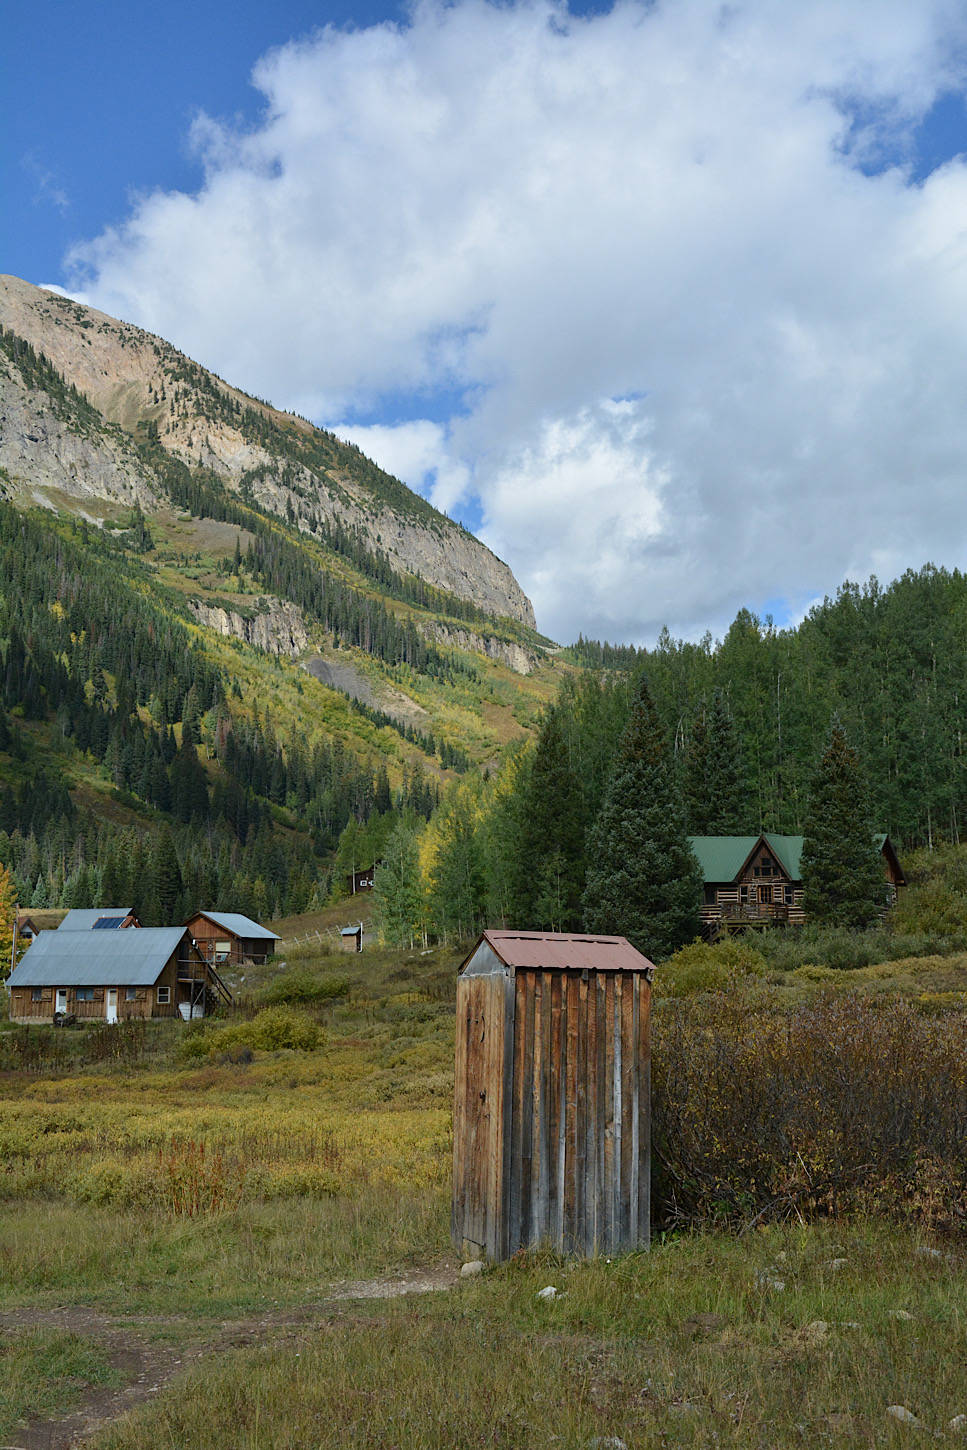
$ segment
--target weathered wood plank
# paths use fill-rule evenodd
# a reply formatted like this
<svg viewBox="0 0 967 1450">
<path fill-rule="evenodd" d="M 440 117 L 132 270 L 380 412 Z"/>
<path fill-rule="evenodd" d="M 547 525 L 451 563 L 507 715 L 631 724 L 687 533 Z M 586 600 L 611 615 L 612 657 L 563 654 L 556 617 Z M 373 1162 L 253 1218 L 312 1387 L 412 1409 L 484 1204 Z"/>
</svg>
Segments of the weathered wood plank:
<svg viewBox="0 0 967 1450">
<path fill-rule="evenodd" d="M 535 1147 L 532 1178 L 532 1228 L 530 1243 L 536 1247 L 547 1234 L 548 1190 L 547 1162 L 548 1158 L 548 1084 L 550 1052 L 551 1013 L 550 990 L 551 973 L 542 971 L 539 975 L 538 998 L 539 1018 L 535 1017 L 534 1070 L 535 1132 Z"/>
<path fill-rule="evenodd" d="M 629 1238 L 631 1245 L 638 1244 L 639 1237 L 640 1108 L 641 1063 L 637 1052 L 640 1035 L 640 1000 L 641 974 L 635 974 L 632 987 L 631 1035 L 635 1050 L 631 1087 L 632 1105 L 629 1197 L 630 1203 Z"/>
<path fill-rule="evenodd" d="M 650 1240 L 651 1214 L 651 1002 L 652 991 L 650 983 L 640 974 L 640 1000 L 638 1038 L 639 1084 L 639 1161 L 638 1238 L 640 1243 L 648 1244 Z"/>
<path fill-rule="evenodd" d="M 524 1241 L 524 1179 L 529 1170 L 529 1153 L 525 1153 L 525 1133 L 529 1144 L 530 1115 L 525 1108 L 528 1079 L 526 1070 L 529 1062 L 527 1033 L 529 1007 L 531 1032 L 533 1025 L 532 993 L 528 991 L 528 973 L 518 972 L 513 983 L 514 999 L 513 1069 L 510 1087 L 510 1107 L 511 1123 L 509 1157 L 507 1169 L 507 1233 L 506 1254 L 513 1255 Z"/>
<path fill-rule="evenodd" d="M 571 1121 L 572 1125 L 570 1155 L 570 1222 L 568 1232 L 570 1251 L 580 1253 L 586 1252 L 585 1190 L 586 1186 L 587 1106 L 587 1003 L 588 987 L 586 973 L 573 979 L 569 1023 L 568 1071 L 569 1075 L 569 1094 L 572 1104 Z"/>
<path fill-rule="evenodd" d="M 604 1058 L 605 1062 L 603 1108 L 604 1161 L 602 1179 L 602 1251 L 611 1254 L 615 1246 L 614 1197 L 616 1109 L 615 1094 L 615 989 L 614 974 L 608 973 L 605 977 L 604 1045 Z"/>
<path fill-rule="evenodd" d="M 625 973 L 619 978 L 618 989 L 620 994 L 619 1015 L 620 1020 L 622 1096 L 621 1107 L 621 1163 L 617 1187 L 619 1203 L 620 1241 L 624 1247 L 633 1247 L 635 1242 L 631 1227 L 631 1164 L 635 1145 L 632 1129 L 634 1102 L 634 1084 L 637 1076 L 636 1041 L 633 1032 L 633 1002 L 634 980 L 630 974 Z"/>
<path fill-rule="evenodd" d="M 562 1250 L 561 1223 L 562 1210 L 561 1195 L 560 1133 L 563 1109 L 561 1086 L 562 1054 L 562 973 L 554 972 L 550 979 L 551 1002 L 551 1028 L 549 1076 L 548 1144 L 547 1170 L 548 1186 L 548 1216 L 546 1222 L 549 1239 L 558 1251 Z"/>
</svg>

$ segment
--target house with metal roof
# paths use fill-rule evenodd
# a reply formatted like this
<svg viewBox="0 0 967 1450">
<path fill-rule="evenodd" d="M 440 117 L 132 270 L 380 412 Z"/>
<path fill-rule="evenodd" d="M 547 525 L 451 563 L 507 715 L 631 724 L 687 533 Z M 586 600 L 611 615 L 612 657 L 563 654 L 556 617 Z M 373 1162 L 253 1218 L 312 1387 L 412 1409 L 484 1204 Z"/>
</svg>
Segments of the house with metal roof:
<svg viewBox="0 0 967 1450">
<path fill-rule="evenodd" d="M 56 930 L 70 932 L 140 927 L 140 923 L 131 908 L 96 908 L 92 909 L 70 909 Z"/>
<path fill-rule="evenodd" d="M 205 960 L 215 965 L 263 964 L 274 951 L 274 942 L 281 940 L 276 934 L 244 915 L 237 913 L 198 911 L 184 924 Z"/>
<path fill-rule="evenodd" d="M 35 1024 L 87 1020 L 114 1023 L 131 1018 L 201 1017 L 220 1001 L 231 1001 L 231 996 L 213 968 L 204 960 L 184 926 L 126 931 L 41 931 L 9 977 L 11 1019 L 20 1023 Z"/>
<path fill-rule="evenodd" d="M 713 934 L 739 926 L 765 926 L 772 922 L 804 923 L 805 919 L 801 873 L 803 837 L 763 833 L 744 836 L 696 836 L 688 838 L 703 874 L 702 920 Z M 884 907 L 895 902 L 898 887 L 907 884 L 894 846 L 886 834 L 875 837 L 884 862 Z"/>
</svg>

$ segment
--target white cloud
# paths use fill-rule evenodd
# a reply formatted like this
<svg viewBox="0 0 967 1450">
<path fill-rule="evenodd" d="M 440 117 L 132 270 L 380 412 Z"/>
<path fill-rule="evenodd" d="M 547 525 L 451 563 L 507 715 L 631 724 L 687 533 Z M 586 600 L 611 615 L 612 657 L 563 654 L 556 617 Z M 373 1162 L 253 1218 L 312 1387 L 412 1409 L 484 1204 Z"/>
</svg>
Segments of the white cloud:
<svg viewBox="0 0 967 1450">
<path fill-rule="evenodd" d="M 692 633 L 723 625 L 739 605 L 784 597 L 793 610 L 843 577 L 924 562 L 967 563 L 967 409 L 967 169 L 954 161 L 917 187 L 900 167 L 867 177 L 856 159 L 909 147 L 912 129 L 943 90 L 963 86 L 967 15 L 953 0 L 750 0 L 620 1 L 609 14 L 581 20 L 542 0 L 507 6 L 420 4 L 407 26 L 324 33 L 268 54 L 254 72 L 268 105 L 260 126 L 246 132 L 206 119 L 194 131 L 207 173 L 197 196 L 157 193 L 138 202 L 126 224 L 74 252 L 74 280 L 96 305 L 154 329 L 241 385 L 330 423 L 451 511 L 468 490 L 480 497 L 486 536 L 533 595 L 540 625 L 562 638 L 591 632 L 648 640 L 663 622 Z M 456 398 L 450 420 L 353 430 L 339 421 L 355 410 L 385 411 L 429 393 Z"/>
<path fill-rule="evenodd" d="M 446 430 L 440 425 L 424 419 L 400 424 L 341 425 L 339 432 L 342 437 L 358 446 L 369 456 L 378 460 L 381 467 L 429 497 L 437 508 L 450 512 L 466 494 L 470 474 L 465 464 L 453 458 L 449 451 Z"/>
</svg>

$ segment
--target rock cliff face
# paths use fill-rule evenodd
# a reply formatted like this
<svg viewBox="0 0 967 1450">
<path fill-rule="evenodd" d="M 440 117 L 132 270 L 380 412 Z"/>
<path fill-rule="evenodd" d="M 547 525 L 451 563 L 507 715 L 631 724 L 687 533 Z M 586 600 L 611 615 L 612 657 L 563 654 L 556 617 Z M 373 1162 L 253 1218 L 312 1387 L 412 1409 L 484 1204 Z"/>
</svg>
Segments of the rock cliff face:
<svg viewBox="0 0 967 1450">
<path fill-rule="evenodd" d="M 536 668 L 540 658 L 535 652 L 527 650 L 520 644 L 462 628 L 456 628 L 433 622 L 422 627 L 426 636 L 447 645 L 482 654 L 488 658 L 501 661 L 517 673 L 526 676 Z"/>
<path fill-rule="evenodd" d="M 188 464 L 210 467 L 235 491 L 248 490 L 261 505 L 309 529 L 319 522 L 353 531 L 371 551 L 382 550 L 397 570 L 414 574 L 490 612 L 534 625 L 533 608 L 509 569 L 480 542 L 334 436 L 245 395 L 196 364 L 158 337 L 14 277 L 0 277 L 0 325 L 44 353 L 53 366 L 96 410 L 101 427 L 89 423 L 83 439 L 63 406 L 58 417 L 52 398 L 26 386 L 14 363 L 4 358 L 0 371 L 0 465 L 26 487 L 53 486 L 75 497 L 96 496 L 115 501 L 150 503 L 157 487 L 126 439 L 149 430 L 169 453 Z"/>
<path fill-rule="evenodd" d="M 308 647 L 309 635 L 301 610 L 289 601 L 259 599 L 255 615 L 242 614 L 236 611 L 194 600 L 187 601 L 196 621 L 222 635 L 238 638 L 267 652 L 297 657 Z"/>
<path fill-rule="evenodd" d="M 57 412 L 48 393 L 28 387 L 18 369 L 0 353 L 0 467 L 39 502 L 48 501 L 46 490 L 55 490 L 80 500 L 101 500 L 131 506 L 136 499 L 147 508 L 157 502 L 153 488 L 127 436 L 121 430 L 89 425 L 82 431 L 64 408 Z"/>
</svg>

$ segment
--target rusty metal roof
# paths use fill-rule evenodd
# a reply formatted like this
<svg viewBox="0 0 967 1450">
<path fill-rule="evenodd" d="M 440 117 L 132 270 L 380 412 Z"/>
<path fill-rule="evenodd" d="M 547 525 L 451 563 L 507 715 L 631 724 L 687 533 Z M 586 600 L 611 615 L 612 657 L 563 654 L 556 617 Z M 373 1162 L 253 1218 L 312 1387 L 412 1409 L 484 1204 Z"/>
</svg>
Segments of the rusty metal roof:
<svg viewBox="0 0 967 1450">
<path fill-rule="evenodd" d="M 653 970 L 653 963 L 639 952 L 622 936 L 575 935 L 506 930 L 486 930 L 481 937 L 507 967 L 551 970 L 636 971 Z"/>
</svg>

